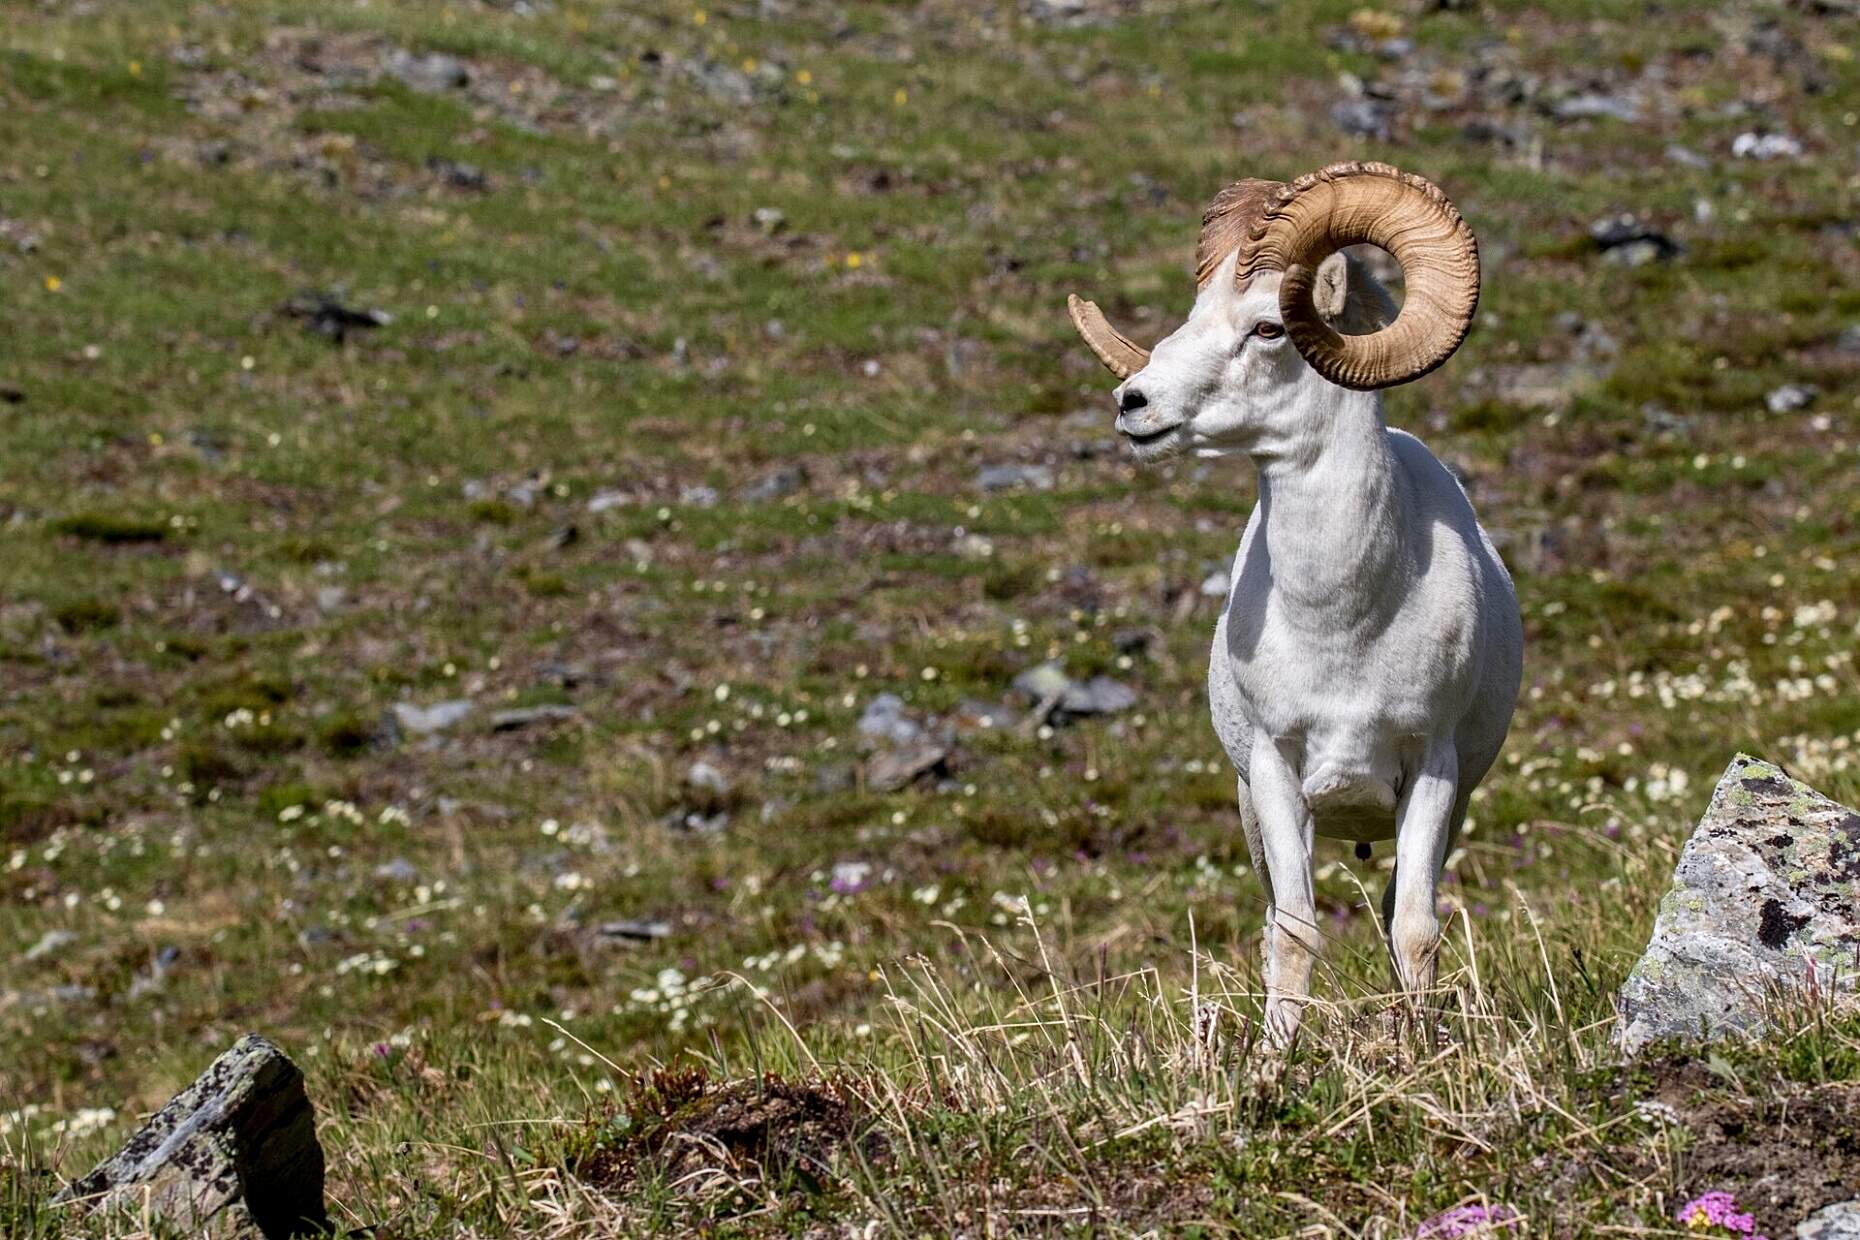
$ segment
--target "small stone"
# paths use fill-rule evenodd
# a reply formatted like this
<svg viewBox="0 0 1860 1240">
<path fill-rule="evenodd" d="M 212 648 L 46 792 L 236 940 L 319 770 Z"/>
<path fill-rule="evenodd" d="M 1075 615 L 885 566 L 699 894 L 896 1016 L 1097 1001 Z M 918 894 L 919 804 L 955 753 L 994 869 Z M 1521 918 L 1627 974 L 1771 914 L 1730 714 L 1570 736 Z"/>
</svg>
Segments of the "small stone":
<svg viewBox="0 0 1860 1240">
<path fill-rule="evenodd" d="M 320 587 L 317 591 L 316 596 L 318 609 L 325 614 L 333 614 L 343 609 L 348 602 L 349 592 L 345 587 L 332 585 Z"/>
<path fill-rule="evenodd" d="M 718 503 L 719 495 L 715 488 L 705 485 L 699 485 L 682 489 L 680 496 L 680 503 L 692 507 L 707 509 L 714 507 Z"/>
<path fill-rule="evenodd" d="M 622 919 L 602 923 L 592 928 L 591 935 L 595 940 L 610 943 L 640 943 L 651 942 L 667 938 L 672 934 L 672 926 L 668 921 L 653 919 Z"/>
<path fill-rule="evenodd" d="M 61 1191 L 54 1200 L 137 1219 L 150 1212 L 191 1233 L 202 1231 L 218 1215 L 238 1206 L 267 1240 L 326 1233 L 331 1225 L 324 1207 L 324 1156 L 316 1137 L 314 1113 L 300 1071 L 273 1043 L 249 1033 L 212 1063 L 201 1076 L 168 1103 L 113 1156 Z"/>
<path fill-rule="evenodd" d="M 868 703 L 857 724 L 858 731 L 865 737 L 896 745 L 907 745 L 919 739 L 924 731 L 922 725 L 910 717 L 901 698 L 892 693 L 882 693 Z"/>
<path fill-rule="evenodd" d="M 1055 721 L 1063 721 L 1065 717 L 1117 713 L 1135 706 L 1137 696 L 1134 690 L 1110 677 L 1098 676 L 1081 683 L 1068 676 L 1056 663 L 1048 662 L 1027 670 L 1015 679 L 1012 687 L 1034 701 L 1037 710 L 1045 709 Z"/>
<path fill-rule="evenodd" d="M 1226 598 L 1231 590 L 1230 576 L 1226 569 L 1220 569 L 1209 574 L 1200 585 L 1200 592 L 1204 597 L 1217 598 Z"/>
<path fill-rule="evenodd" d="M 1605 261 L 1625 266 L 1639 266 L 1654 261 L 1669 260 L 1682 252 L 1683 247 L 1668 235 L 1647 225 L 1631 212 L 1625 212 L 1595 220 L 1588 228 L 1591 238 L 1603 253 Z"/>
<path fill-rule="evenodd" d="M 1002 731 L 1012 728 L 1020 717 L 1014 710 L 1004 704 L 965 698 L 958 706 L 952 721 L 959 732 L 988 731 Z"/>
<path fill-rule="evenodd" d="M 745 488 L 741 496 L 749 502 L 765 502 L 797 493 L 805 487 L 809 476 L 805 466 L 795 465 L 776 469 Z"/>
<path fill-rule="evenodd" d="M 708 762 L 701 760 L 693 763 L 686 773 L 685 781 L 688 786 L 696 790 L 709 793 L 720 798 L 728 795 L 731 788 L 730 782 L 721 770 Z"/>
<path fill-rule="evenodd" d="M 1804 152 L 1801 142 L 1786 134 L 1776 133 L 1761 133 L 1752 131 L 1739 134 L 1732 142 L 1733 157 L 1756 160 L 1793 159 L 1801 156 Z"/>
<path fill-rule="evenodd" d="M 676 819 L 674 824 L 677 828 L 693 835 L 706 836 L 720 835 L 727 829 L 729 817 L 727 812 L 719 812 L 708 815 L 693 811 L 684 814 Z"/>
<path fill-rule="evenodd" d="M 1774 765 L 1740 753 L 1719 781 L 1710 805 L 1682 851 L 1670 890 L 1662 900 L 1648 948 L 1619 992 L 1618 1042 L 1631 1055 L 1657 1039 L 1760 1035 L 1766 1028 L 1765 1008 L 1782 990 L 1813 989 L 1825 993 L 1854 988 L 1852 944 L 1860 938 L 1860 815 L 1792 779 Z"/>
<path fill-rule="evenodd" d="M 297 294 L 285 303 L 282 311 L 288 316 L 300 319 L 309 331 L 329 338 L 340 345 L 352 331 L 384 327 L 392 322 L 392 316 L 379 309 L 360 309 L 346 305 L 338 293 L 314 290 L 308 290 Z"/>
<path fill-rule="evenodd" d="M 752 212 L 752 219 L 756 226 L 766 233 L 773 234 L 785 227 L 786 217 L 784 212 L 775 207 L 759 207 Z"/>
<path fill-rule="evenodd" d="M 1797 1224 L 1795 1230 L 1796 1240 L 1860 1240 L 1860 1199 L 1828 1204 Z"/>
<path fill-rule="evenodd" d="M 1061 700 L 1060 709 L 1072 714 L 1106 714 L 1117 713 L 1130 709 L 1138 700 L 1135 691 L 1121 682 L 1106 676 L 1096 676 L 1081 686 L 1076 684 Z"/>
<path fill-rule="evenodd" d="M 1606 118 L 1628 123 L 1637 122 L 1640 118 L 1639 108 L 1633 101 L 1621 96 L 1595 93 L 1582 93 L 1565 98 L 1552 106 L 1551 113 L 1559 121 L 1571 121 Z"/>
<path fill-rule="evenodd" d="M 868 786 L 879 793 L 897 791 L 926 776 L 940 772 L 946 772 L 950 751 L 947 746 L 926 739 L 897 749 L 881 750 L 869 760 L 866 770 Z"/>
<path fill-rule="evenodd" d="M 953 550 L 960 557 L 967 560 L 980 561 L 992 558 L 996 550 L 993 541 L 985 536 L 970 532 L 966 532 L 954 541 Z"/>
<path fill-rule="evenodd" d="M 437 52 L 419 56 L 403 50 L 396 50 L 386 63 L 386 71 L 411 89 L 426 93 L 440 93 L 469 86 L 472 76 L 467 65 L 457 57 Z"/>
<path fill-rule="evenodd" d="M 1694 419 L 1687 416 L 1676 414 L 1656 404 L 1650 402 L 1642 406 L 1641 411 L 1644 426 L 1653 433 L 1681 437 L 1689 435 L 1694 425 Z"/>
<path fill-rule="evenodd" d="M 31 963 L 54 955 L 78 941 L 78 936 L 72 932 L 60 929 L 47 930 L 31 947 L 27 948 L 22 957 L 25 962 Z"/>
<path fill-rule="evenodd" d="M 409 886 L 418 880 L 419 870 L 405 857 L 396 857 L 376 867 L 373 872 L 376 878 Z"/>
<path fill-rule="evenodd" d="M 407 733 L 418 736 L 431 735 L 448 729 L 460 723 L 473 712 L 473 703 L 466 698 L 439 702 L 425 707 L 403 702 L 393 704 L 392 711 L 394 721 Z"/>
<path fill-rule="evenodd" d="M 977 475 L 977 486 L 986 493 L 1019 488 L 1041 491 L 1051 491 L 1056 483 L 1052 469 L 1043 465 L 1001 464 L 984 467 Z"/>
<path fill-rule="evenodd" d="M 1364 97 L 1339 100 L 1329 109 L 1331 122 L 1348 135 L 1386 141 L 1390 136 L 1389 110 L 1385 104 Z"/>
<path fill-rule="evenodd" d="M 1818 389 L 1813 385 L 1792 383 L 1779 386 L 1765 395 L 1765 406 L 1771 414 L 1783 414 L 1799 411 L 1810 406 L 1818 394 Z"/>
<path fill-rule="evenodd" d="M 1638 239 L 1606 251 L 1603 261 L 1615 266 L 1634 268 L 1649 265 L 1677 252 L 1668 248 L 1655 239 Z"/>
<path fill-rule="evenodd" d="M 599 514 L 610 510 L 633 505 L 636 501 L 635 497 L 627 492 L 609 489 L 596 492 L 588 501 L 585 509 L 591 514 Z"/>
<path fill-rule="evenodd" d="M 1036 702 L 1062 697 L 1073 685 L 1073 681 L 1058 664 L 1049 662 L 1040 664 L 1021 673 L 1013 682 L 1013 688 Z"/>
<path fill-rule="evenodd" d="M 127 998 L 132 1001 L 161 990 L 172 967 L 179 962 L 181 955 L 179 948 L 172 945 L 163 945 L 151 960 L 149 968 L 134 975 L 127 992 Z"/>
<path fill-rule="evenodd" d="M 427 162 L 428 170 L 434 172 L 447 185 L 455 188 L 473 191 L 481 191 L 488 188 L 488 177 L 482 169 L 473 164 L 432 156 Z"/>
<path fill-rule="evenodd" d="M 506 709 L 494 713 L 491 719 L 491 726 L 495 732 L 510 732 L 542 724 L 567 722 L 580 718 L 580 711 L 572 706 L 556 704 L 545 704 L 528 707 Z"/>
</svg>

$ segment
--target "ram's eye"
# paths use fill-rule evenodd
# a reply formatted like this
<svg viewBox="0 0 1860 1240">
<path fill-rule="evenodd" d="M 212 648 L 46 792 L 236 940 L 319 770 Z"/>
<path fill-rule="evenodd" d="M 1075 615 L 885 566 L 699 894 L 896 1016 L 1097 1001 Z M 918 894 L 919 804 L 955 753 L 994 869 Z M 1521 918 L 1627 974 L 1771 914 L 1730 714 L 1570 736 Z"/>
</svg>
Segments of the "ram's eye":
<svg viewBox="0 0 1860 1240">
<path fill-rule="evenodd" d="M 1253 330 L 1255 335 L 1263 339 L 1270 340 L 1277 339 L 1284 335 L 1284 328 L 1280 323 L 1269 321 L 1259 321 Z"/>
</svg>

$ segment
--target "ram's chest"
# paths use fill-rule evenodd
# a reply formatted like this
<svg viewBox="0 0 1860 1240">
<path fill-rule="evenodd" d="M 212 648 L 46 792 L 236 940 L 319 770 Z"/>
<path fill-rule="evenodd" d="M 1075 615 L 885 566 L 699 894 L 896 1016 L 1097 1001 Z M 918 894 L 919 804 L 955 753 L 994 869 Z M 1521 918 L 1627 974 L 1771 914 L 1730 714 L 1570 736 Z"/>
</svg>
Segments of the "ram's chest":
<svg viewBox="0 0 1860 1240">
<path fill-rule="evenodd" d="M 1268 736 L 1283 737 L 1315 734 L 1338 739 L 1422 735 L 1454 715 L 1470 694 L 1474 656 L 1469 626 L 1404 608 L 1347 625 L 1298 615 L 1267 593 L 1251 603 L 1235 598 L 1227 627 L 1229 665 L 1255 724 Z"/>
</svg>

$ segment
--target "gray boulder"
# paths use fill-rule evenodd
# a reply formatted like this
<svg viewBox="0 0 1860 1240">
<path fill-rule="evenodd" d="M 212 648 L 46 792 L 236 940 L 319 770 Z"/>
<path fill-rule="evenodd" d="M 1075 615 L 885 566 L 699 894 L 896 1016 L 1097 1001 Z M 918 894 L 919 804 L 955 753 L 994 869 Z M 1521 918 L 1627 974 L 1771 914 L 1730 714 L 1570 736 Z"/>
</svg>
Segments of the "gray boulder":
<svg viewBox="0 0 1860 1240">
<path fill-rule="evenodd" d="M 201 1232 L 209 1221 L 229 1210 L 241 1211 L 267 1240 L 326 1233 L 331 1226 L 324 1207 L 324 1157 L 315 1135 L 314 1113 L 299 1070 L 272 1042 L 248 1033 L 211 1064 L 201 1076 L 168 1103 L 115 1155 L 60 1192 L 57 1200 L 77 1203 L 86 1209 L 123 1209 L 139 1214 L 146 1206 L 189 1234 Z"/>
<path fill-rule="evenodd" d="M 1798 1240 L 1860 1240 L 1860 1199 L 1827 1205 L 1796 1225 L 1795 1234 Z"/>
<path fill-rule="evenodd" d="M 1860 971 L 1860 814 L 1819 794 L 1767 762 L 1740 753 L 1718 783 L 1709 807 L 1681 853 L 1672 885 L 1661 904 L 1649 946 L 1620 991 L 1619 1042 L 1632 1055 L 1657 1038 L 1762 1034 L 1768 1009 L 1793 992 L 1851 990 Z"/>
</svg>

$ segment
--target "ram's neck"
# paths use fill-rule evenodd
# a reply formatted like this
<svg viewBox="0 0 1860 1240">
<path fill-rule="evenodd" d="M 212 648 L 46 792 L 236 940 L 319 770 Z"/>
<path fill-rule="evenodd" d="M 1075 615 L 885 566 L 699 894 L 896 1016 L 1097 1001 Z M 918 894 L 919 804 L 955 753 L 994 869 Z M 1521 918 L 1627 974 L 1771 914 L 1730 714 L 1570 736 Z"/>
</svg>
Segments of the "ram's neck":
<svg viewBox="0 0 1860 1240">
<path fill-rule="evenodd" d="M 1348 391 L 1327 385 L 1297 421 L 1301 432 L 1279 443 L 1270 455 L 1258 455 L 1261 531 L 1271 562 L 1273 587 L 1288 607 L 1320 613 L 1329 621 L 1370 618 L 1398 602 L 1408 559 L 1403 517 L 1403 482 L 1383 419 L 1380 394 Z"/>
</svg>

